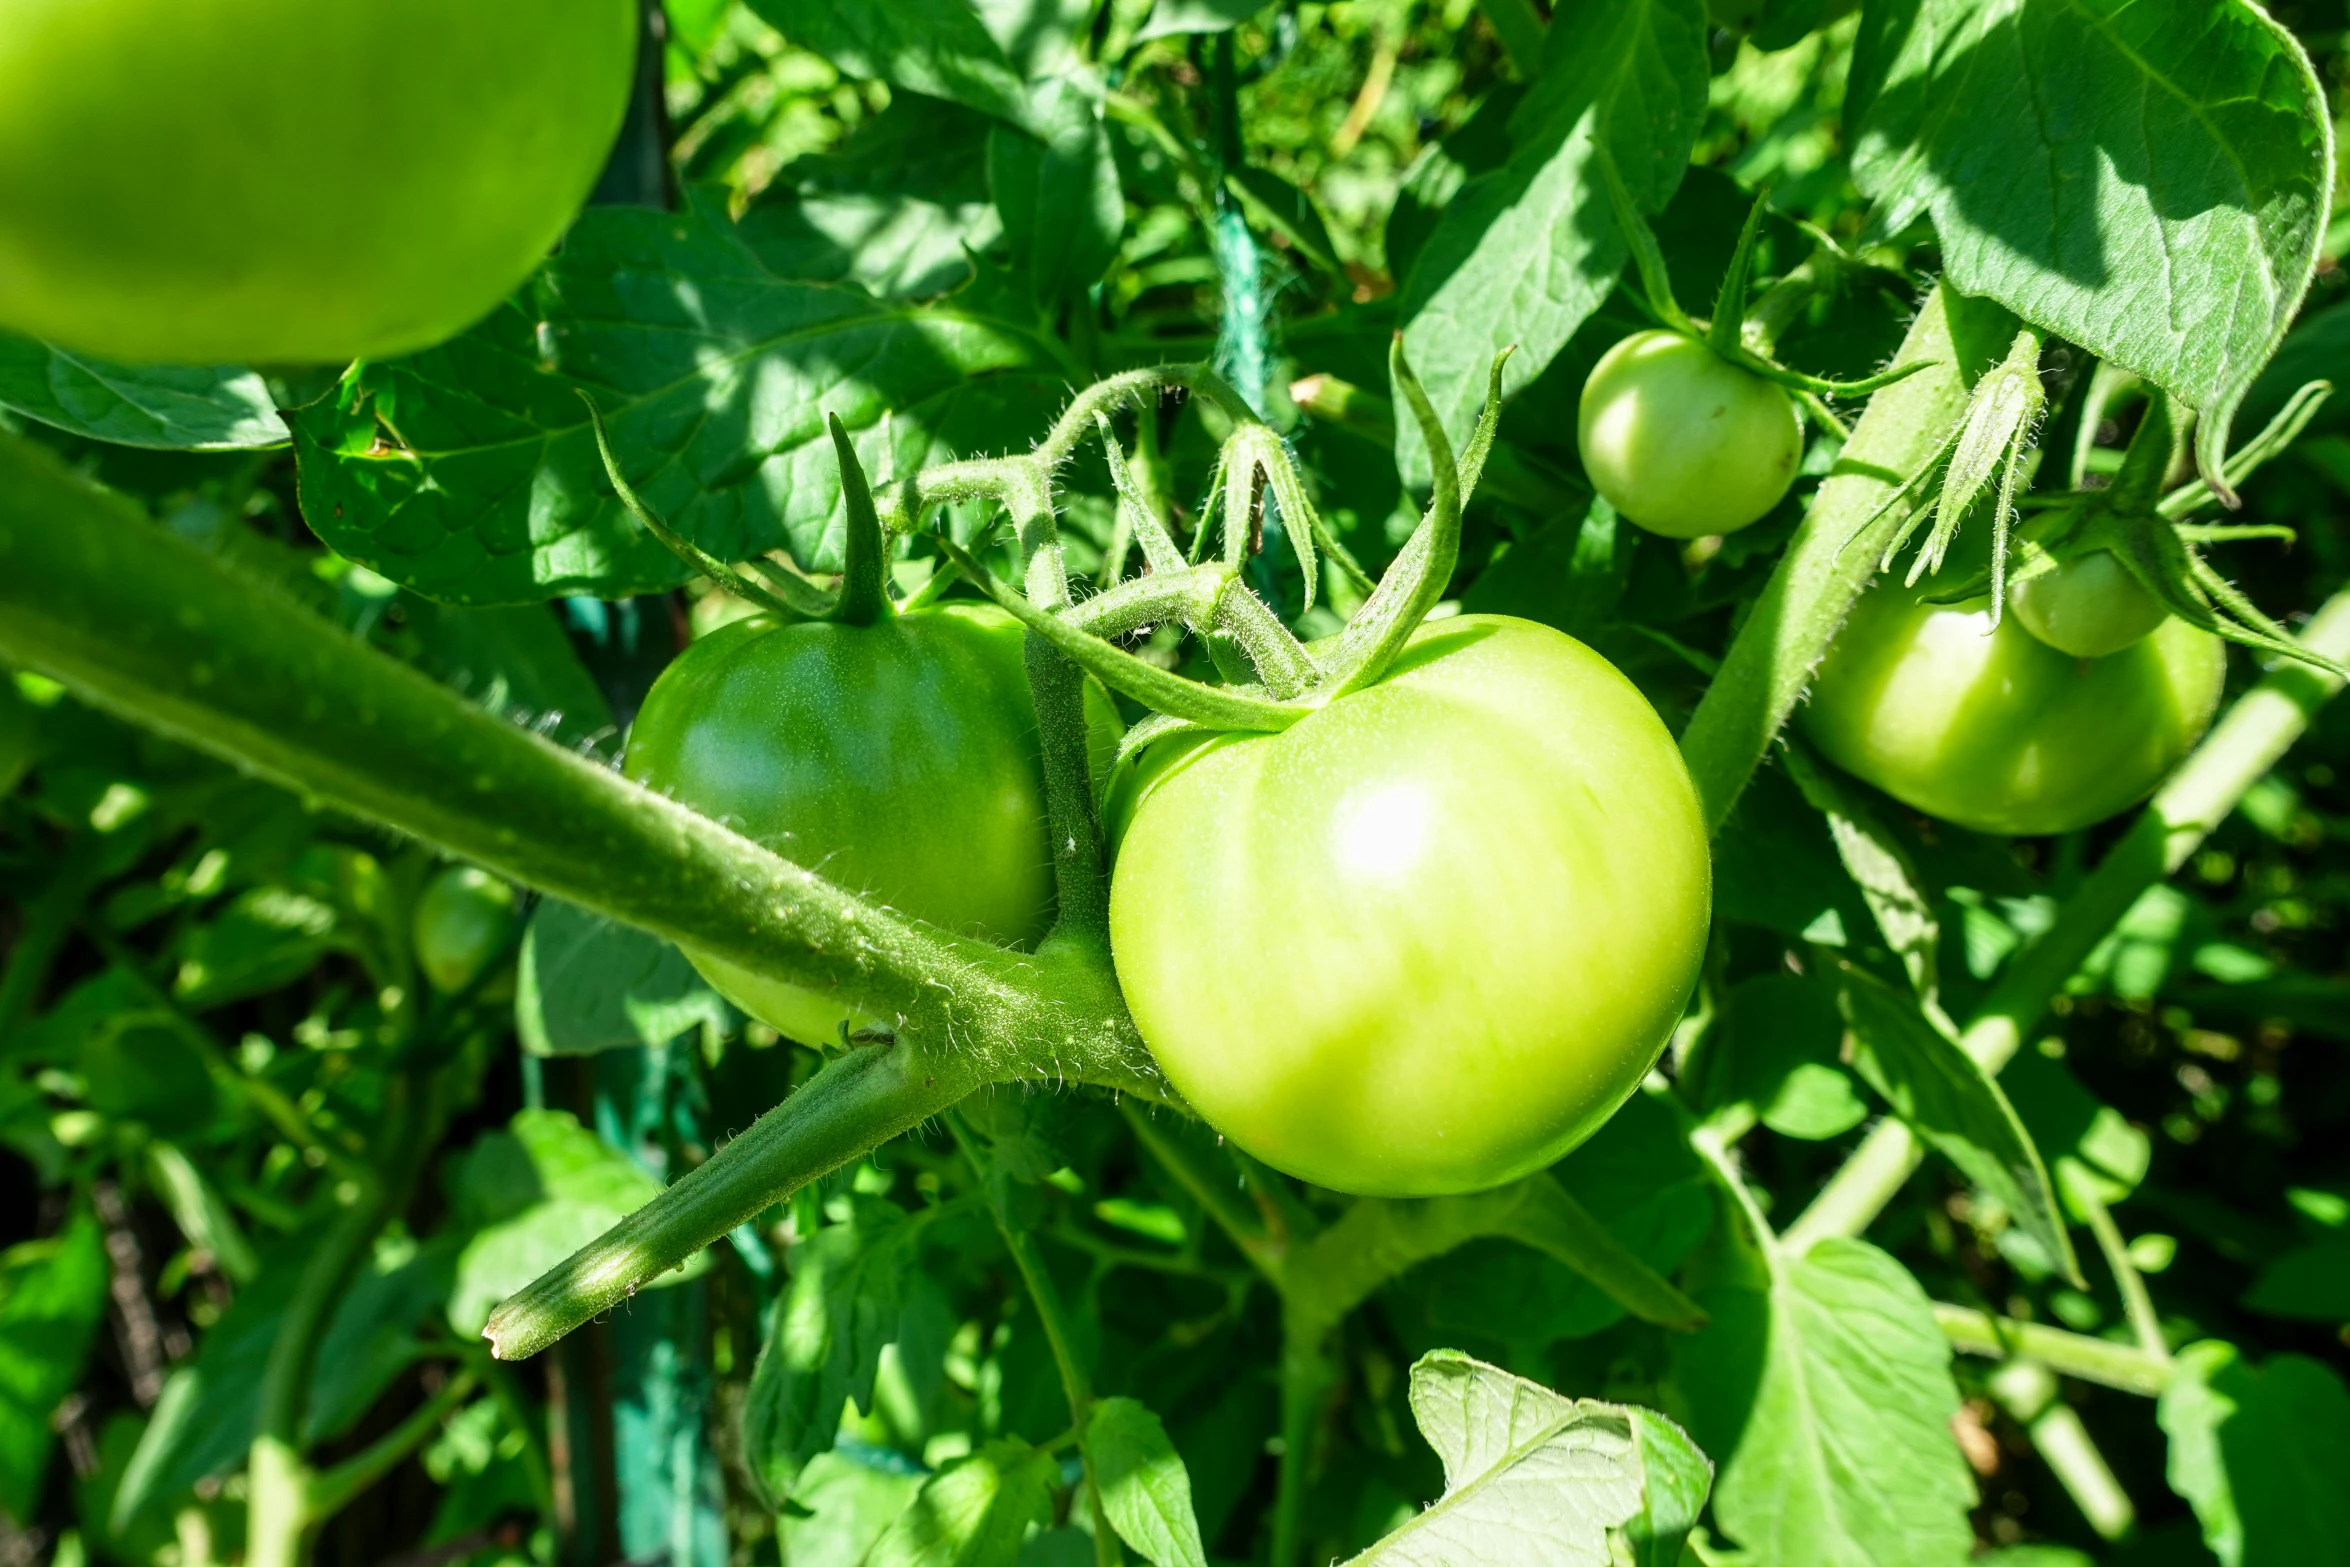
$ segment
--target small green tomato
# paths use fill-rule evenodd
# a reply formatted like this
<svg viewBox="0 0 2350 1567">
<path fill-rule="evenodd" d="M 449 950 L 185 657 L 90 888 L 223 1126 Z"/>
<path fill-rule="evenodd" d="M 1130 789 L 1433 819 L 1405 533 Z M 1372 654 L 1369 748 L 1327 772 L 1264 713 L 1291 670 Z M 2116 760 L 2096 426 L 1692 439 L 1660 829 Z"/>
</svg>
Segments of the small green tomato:
<svg viewBox="0 0 2350 1567">
<path fill-rule="evenodd" d="M 2058 651 L 2082 658 L 2099 658 L 2117 653 L 2153 633 L 2168 617 L 2168 611 L 2109 551 L 2098 550 L 2063 563 L 2053 571 L 2010 588 L 2008 608 L 2032 635 Z"/>
<path fill-rule="evenodd" d="M 1668 330 L 1636 332 L 1614 346 L 1591 373 L 1581 396 L 1578 436 L 1584 466 L 1595 488 L 1628 520 L 1663 537 L 1688 539 L 1734 532 L 1760 520 L 1785 496 L 1793 481 L 1803 452 L 1802 427 L 1791 397 L 1779 386 L 1723 359 L 1704 344 Z"/>
<path fill-rule="evenodd" d="M 516 915 L 516 896 L 512 886 L 481 869 L 458 865 L 436 874 L 417 903 L 412 923 L 415 958 L 429 985 L 440 994 L 456 994 L 472 984 L 503 951 L 511 938 Z"/>
</svg>

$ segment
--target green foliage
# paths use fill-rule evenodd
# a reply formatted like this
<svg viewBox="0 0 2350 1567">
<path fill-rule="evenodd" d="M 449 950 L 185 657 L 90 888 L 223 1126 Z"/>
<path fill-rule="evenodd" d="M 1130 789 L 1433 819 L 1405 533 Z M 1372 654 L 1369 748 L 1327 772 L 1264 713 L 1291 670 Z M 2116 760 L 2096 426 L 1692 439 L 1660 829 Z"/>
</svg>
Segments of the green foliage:
<svg viewBox="0 0 2350 1567">
<path fill-rule="evenodd" d="M 670 0 L 663 91 L 623 139 L 641 206 L 597 206 L 497 313 L 433 350 L 340 368 L 123 366 L 0 339 L 0 1179 L 0 1514 L 63 1563 L 289 1566 L 302 1559 L 956 1567 L 1471 1562 L 1810 1567 L 2259 1567 L 2340 1557 L 2350 1456 L 2350 1171 L 2344 1168 L 2350 743 L 2327 673 L 2230 659 L 2231 715 L 2135 825 L 2008 841 L 1921 816 L 1781 733 L 1890 547 L 1918 538 L 1938 597 L 1992 585 L 1992 535 L 2014 522 L 2020 573 L 2082 548 L 2179 546 L 2192 606 L 2349 655 L 2350 414 L 2303 397 L 2350 349 L 2328 93 L 2345 61 L 2339 18 L 2302 4 L 1388 0 Z M 1704 973 L 1656 1071 L 1585 1145 L 1523 1182 L 1434 1200 L 1348 1199 L 1266 1170 L 1180 1105 L 1132 1025 L 1100 920 L 1107 758 L 1072 715 L 1109 706 L 1046 643 L 1122 693 L 1134 751 L 1186 720 L 1312 733 L 1326 692 L 1372 681 L 1423 608 L 1558 627 L 1617 667 L 1680 740 L 1715 836 Z M 847 893 L 782 834 L 768 852 L 613 773 L 647 689 L 690 643 L 766 598 L 821 611 L 853 561 L 833 418 L 870 481 L 887 593 L 905 603 L 1006 601 L 1037 630 L 1023 666 L 1045 754 L 1059 928 L 1032 951 L 959 938 Z M 1660 540 L 1593 497 L 1574 434 L 1584 380 L 1660 299 L 1712 302 L 1751 212 L 1751 287 L 1689 330 L 1784 369 L 1806 422 L 1791 494 L 1731 538 Z M 522 939 L 466 985 L 431 986 L 414 916 L 453 863 L 521 888 Z M 853 1027 L 801 1046 L 726 1004 L 680 951 L 834 998 Z M 2163 465 L 2167 395 L 2194 416 L 2204 477 L 2234 476 L 2241 515 Z M 613 475 L 737 590 L 693 579 L 614 491 Z M 1462 482 L 1440 487 L 1413 368 Z M 1203 998 L 1238 992 L 1240 970 L 1181 976 Z M 1493 429 L 1471 425 L 1506 347 Z M 952 813 L 919 799 L 898 844 Z"/>
</svg>

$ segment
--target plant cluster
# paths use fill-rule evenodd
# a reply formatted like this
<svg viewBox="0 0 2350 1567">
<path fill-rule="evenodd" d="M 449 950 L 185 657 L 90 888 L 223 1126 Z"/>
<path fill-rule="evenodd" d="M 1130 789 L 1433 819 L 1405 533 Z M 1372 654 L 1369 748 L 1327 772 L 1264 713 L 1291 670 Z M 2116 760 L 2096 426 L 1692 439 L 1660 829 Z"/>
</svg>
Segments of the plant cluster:
<svg viewBox="0 0 2350 1567">
<path fill-rule="evenodd" d="M 2350 966 L 2350 730 L 2350 424 L 2330 385 L 2350 361 L 2336 146 L 2350 36 L 2312 8 L 2241 1 L 770 0 L 242 8 L 195 31 L 150 0 L 0 0 L 0 1173 L 18 1199 L 0 1263 L 0 1561 L 1013 1567 L 1532 1563 L 1550 1567 L 2268 1567 L 2350 1559 Z"/>
</svg>

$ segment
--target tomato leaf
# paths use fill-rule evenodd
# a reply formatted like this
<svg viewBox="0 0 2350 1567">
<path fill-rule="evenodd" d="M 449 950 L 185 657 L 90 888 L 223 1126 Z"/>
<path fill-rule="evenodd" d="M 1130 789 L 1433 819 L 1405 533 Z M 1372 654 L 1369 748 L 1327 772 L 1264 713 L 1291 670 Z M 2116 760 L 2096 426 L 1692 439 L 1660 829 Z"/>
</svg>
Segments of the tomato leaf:
<svg viewBox="0 0 2350 1567">
<path fill-rule="evenodd" d="M 33 1520 L 53 1439 L 51 1416 L 78 1379 L 106 1305 L 109 1268 L 97 1221 L 85 1211 L 77 1211 L 57 1236 L 14 1246 L 0 1254 L 0 1512 L 23 1525 Z"/>
<path fill-rule="evenodd" d="M 1012 1567 L 1030 1526 L 1050 1520 L 1052 1487 L 1059 1467 L 1049 1455 L 1015 1439 L 999 1439 L 942 1469 L 925 1484 L 913 1502 L 878 1540 L 863 1567 Z"/>
<path fill-rule="evenodd" d="M 962 105 L 906 91 L 834 149 L 795 159 L 738 220 L 742 238 L 778 276 L 816 282 L 849 282 L 878 297 L 916 299 L 944 295 L 972 277 L 969 253 L 989 251 L 1002 242 L 1003 227 L 987 185 L 990 118 Z"/>
<path fill-rule="evenodd" d="M 582 591 L 612 597 L 677 585 L 687 569 L 629 517 L 607 485 L 579 390 L 594 392 L 623 469 L 649 506 L 698 547 L 727 562 L 786 547 L 810 569 L 837 569 L 845 522 L 825 415 L 838 415 L 858 435 L 860 459 L 879 482 L 948 456 L 1031 438 L 1063 400 L 1060 378 L 1037 373 L 1058 351 L 977 287 L 944 304 L 921 308 L 774 276 L 719 213 L 698 205 L 681 214 L 604 207 L 587 213 L 530 293 L 453 343 L 408 359 L 354 368 L 337 394 L 295 416 L 303 514 L 337 552 L 446 603 L 521 603 Z"/>
<path fill-rule="evenodd" d="M 990 129 L 986 143 L 987 181 L 1011 250 L 1011 268 L 1042 305 L 1051 306 L 1095 283 L 1114 258 L 1125 223 L 1125 202 L 1099 100 L 1065 78 L 1040 87 L 1033 96 L 1035 133 L 1000 124 Z"/>
<path fill-rule="evenodd" d="M 791 1496 L 806 1461 L 831 1445 L 845 1403 L 871 1410 L 881 1351 L 900 1336 L 907 1295 L 906 1281 L 921 1228 L 890 1202 L 869 1198 L 853 1201 L 843 1220 L 822 1227 L 792 1251 L 790 1280 L 753 1374 L 744 1413 L 743 1438 L 747 1461 L 776 1504 Z"/>
<path fill-rule="evenodd" d="M 1594 160 L 1603 144 L 1641 211 L 1658 212 L 1677 188 L 1706 105 L 1706 12 L 1699 0 L 1625 0 L 1611 5 L 1575 7 L 1551 25 L 1542 73 L 1510 120 L 1513 153 L 1503 166 L 1464 183 L 1419 249 L 1401 288 L 1406 347 L 1450 435 L 1465 441 L 1495 355 L 1516 346 L 1506 385 L 1513 394 L 1535 378 L 1608 295 L 1628 253 Z M 1398 428 L 1398 460 L 1410 478 L 1425 484 L 1429 470 L 1424 443 L 1409 420 Z"/>
<path fill-rule="evenodd" d="M 1445 1492 L 1437 1502 L 1352 1560 L 1352 1567 L 1402 1567 L 1428 1561 L 1507 1561 L 1527 1567 L 1603 1567 L 1612 1560 L 1608 1533 L 1644 1517 L 1653 1540 L 1687 1531 L 1704 1492 L 1690 1500 L 1691 1483 L 1703 1460 L 1669 1424 L 1648 1413 L 1565 1396 L 1454 1351 L 1439 1349 L 1423 1357 L 1412 1369 L 1410 1398 L 1415 1420 L 1445 1466 Z M 1643 1446 L 1658 1446 L 1660 1487 L 1653 1505 L 1643 1480 Z"/>
<path fill-rule="evenodd" d="M 283 445 L 289 437 L 267 385 L 257 373 L 238 367 L 123 366 L 5 332 L 0 332 L 0 406 L 73 434 L 122 445 L 160 449 L 243 450 Z"/>
<path fill-rule="evenodd" d="M 1156 1413 L 1130 1397 L 1098 1400 L 1092 1407 L 1081 1439 L 1108 1519 L 1122 1540 L 1157 1567 L 1207 1567 L 1196 1518 L 1188 1473 Z"/>
<path fill-rule="evenodd" d="M 1951 1353 L 1918 1282 L 1893 1258 L 1863 1242 L 1833 1237 L 1800 1257 L 1772 1251 L 1767 1286 L 1723 1286 L 1700 1297 L 1714 1319 L 1708 1331 L 1674 1342 L 1674 1379 L 1691 1406 L 1695 1436 L 1720 1464 L 1712 1511 L 1720 1528 L 1745 1549 L 1757 1567 L 1946 1567 L 1970 1554 L 1975 1488 L 1949 1425 L 1961 1402 L 1949 1368 Z"/>
<path fill-rule="evenodd" d="M 2337 1373 L 2317 1360 L 2294 1354 L 2275 1355 L 2257 1368 L 2229 1344 L 2206 1341 L 2181 1352 L 2175 1377 L 2159 1398 L 2158 1418 L 2170 1441 L 2169 1484 L 2194 1508 L 2206 1542 L 2224 1567 L 2283 1567 L 2335 1558 L 2350 1535 L 2350 1491 L 2340 1480 L 2350 1469 L 2350 1396 Z"/>
<path fill-rule="evenodd" d="M 2217 479 L 2236 410 L 2283 337 L 2314 275 L 2332 177 L 2324 93 L 2294 37 L 2247 0 L 2184 9 L 2050 0 L 1981 7 L 1969 0 L 1910 0 L 1869 8 L 1854 66 L 1855 177 L 1889 233 L 1930 212 L 1954 286 L 1991 297 L 2110 360 L 2149 377 L 2202 412 L 2196 447 L 2204 475 Z"/>
<path fill-rule="evenodd" d="M 517 978 L 516 1023 L 524 1048 L 540 1056 L 581 1055 L 632 1045 L 659 1046 L 698 1026 L 726 1031 L 734 1015 L 674 944 L 551 898 L 539 904 L 524 935 Z"/>
<path fill-rule="evenodd" d="M 463 1246 L 448 1301 L 449 1322 L 460 1335 L 476 1335 L 496 1305 L 661 1193 L 661 1183 L 566 1112 L 526 1109 L 503 1131 L 484 1137 L 465 1158 L 456 1181 L 460 1213 L 473 1229 Z M 664 1273 L 651 1287 L 666 1287 L 708 1270 L 707 1253 L 697 1253 L 682 1271 Z"/>
<path fill-rule="evenodd" d="M 2030 1234 L 2067 1278 L 2079 1281 L 2080 1271 L 2047 1169 L 2039 1150 L 1995 1079 L 1919 1011 L 1916 1002 L 1849 966 L 1843 971 L 1841 1005 L 1851 1031 L 1853 1067 L 1925 1141 L 1942 1153 Z"/>
</svg>

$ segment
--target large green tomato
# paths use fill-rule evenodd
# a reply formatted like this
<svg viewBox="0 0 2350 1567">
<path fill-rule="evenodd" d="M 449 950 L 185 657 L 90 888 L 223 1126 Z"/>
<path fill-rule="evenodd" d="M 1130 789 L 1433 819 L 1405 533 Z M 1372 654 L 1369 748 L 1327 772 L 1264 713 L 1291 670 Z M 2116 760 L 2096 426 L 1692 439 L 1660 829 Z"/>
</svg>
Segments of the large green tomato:
<svg viewBox="0 0 2350 1567">
<path fill-rule="evenodd" d="M 628 775 L 841 885 L 930 923 L 1011 946 L 1032 943 L 1047 930 L 1054 908 L 1042 764 L 1017 623 L 995 607 L 955 605 L 893 617 L 863 628 L 752 617 L 725 626 L 692 645 L 660 676 L 634 724 L 624 764 Z M 796 1040 L 826 1043 L 842 1024 L 876 1023 L 833 997 L 754 976 L 708 955 L 688 953 L 702 973 L 740 1007 Z M 1096 722 L 1114 725 L 1104 703 Z"/>
<path fill-rule="evenodd" d="M 0 0 L 0 326 L 118 360 L 169 362 L 331 362 L 417 350 L 452 336 L 492 309 L 529 275 L 585 199 L 617 135 L 630 95 L 639 16 L 631 0 Z"/>
<path fill-rule="evenodd" d="M 473 866 L 445 868 L 429 883 L 417 903 L 413 919 L 413 946 L 417 964 L 434 990 L 446 995 L 463 991 L 505 950 L 514 929 L 517 900 L 512 886 Z"/>
<path fill-rule="evenodd" d="M 1839 766 L 1922 812 L 1976 831 L 2035 836 L 2071 831 L 2108 818 L 2145 798 L 2186 755 L 2210 724 L 2224 685 L 2224 651 L 2218 637 L 2168 618 L 2153 633 L 2105 657 L 2082 660 L 2034 638 L 2011 614 L 1993 631 L 1987 603 L 1940 607 L 1891 582 L 1862 595 L 1819 672 L 1800 721 L 1806 734 Z"/>
<path fill-rule="evenodd" d="M 1708 935 L 1711 861 L 1701 807 L 1672 737 L 1637 688 L 1597 654 L 1556 630 L 1508 617 L 1468 616 L 1425 625 L 1383 682 L 1338 700 L 1285 732 L 1162 743 L 1118 790 L 1111 922 L 1116 971 L 1138 1027 L 1171 1082 L 1212 1125 L 1265 1163 L 1327 1187 L 1370 1195 L 1431 1195 L 1484 1189 L 1539 1170 L 1585 1139 L 1615 1111 L 1653 1065 L 1695 983 Z"/>
<path fill-rule="evenodd" d="M 1781 387 L 1721 358 L 1705 345 L 1670 331 L 1652 330 L 1625 337 L 1603 357 L 1586 382 L 1580 402 L 1578 437 L 1584 467 L 1595 488 L 1621 515 L 1655 534 L 1685 539 L 1738 531 L 1765 516 L 1789 490 L 1803 454 L 1802 427 L 1792 401 Z"/>
</svg>

